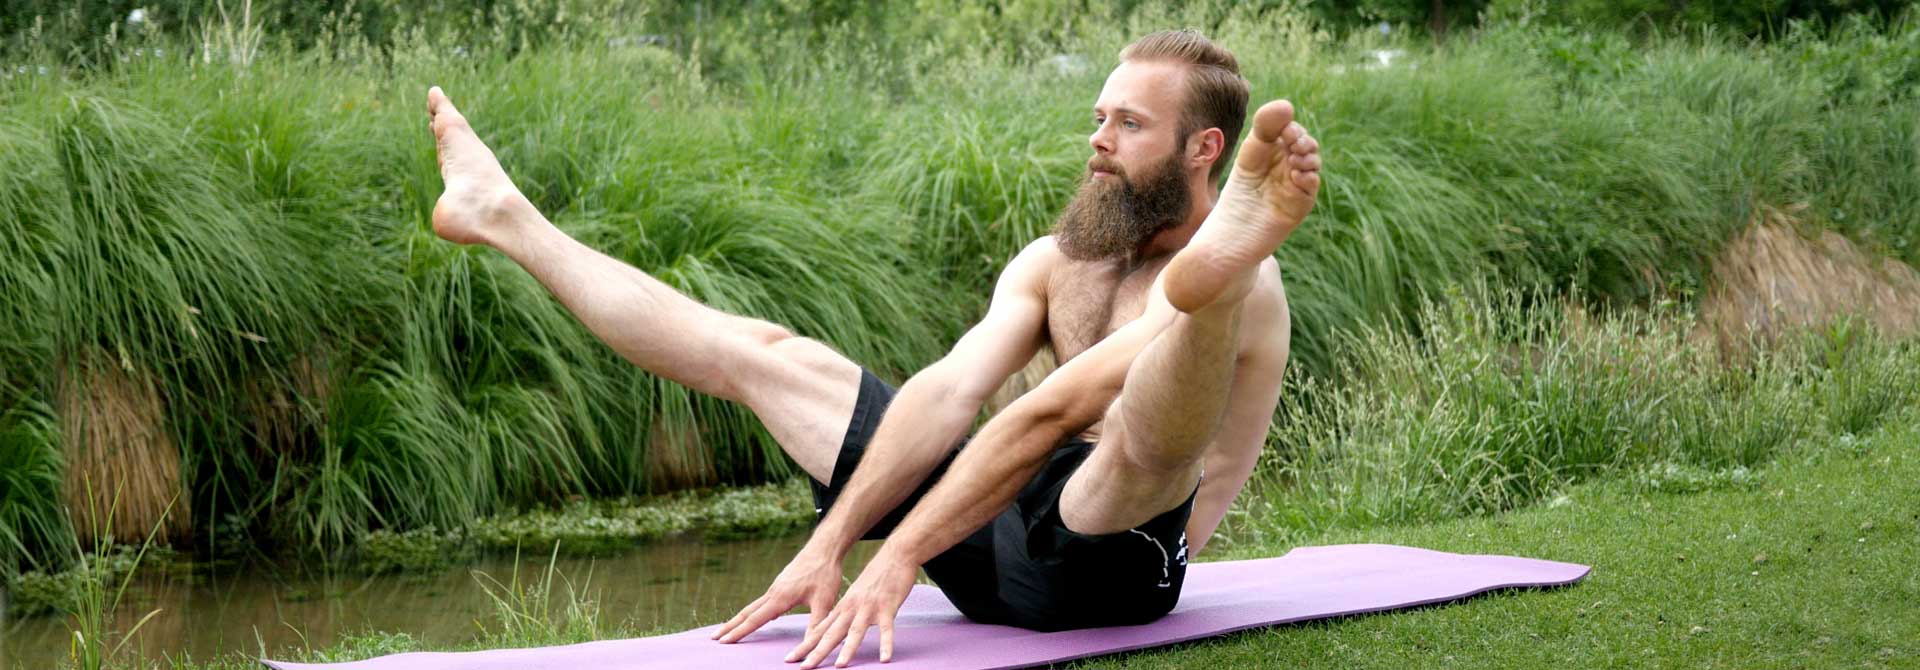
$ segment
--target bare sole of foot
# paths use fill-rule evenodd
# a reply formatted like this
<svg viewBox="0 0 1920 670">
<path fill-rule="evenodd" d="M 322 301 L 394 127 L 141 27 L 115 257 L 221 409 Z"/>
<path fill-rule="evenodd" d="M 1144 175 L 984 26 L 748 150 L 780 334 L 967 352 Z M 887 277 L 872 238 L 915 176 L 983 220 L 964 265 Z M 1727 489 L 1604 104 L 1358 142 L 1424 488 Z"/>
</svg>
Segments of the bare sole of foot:
<svg viewBox="0 0 1920 670">
<path fill-rule="evenodd" d="M 491 243 L 513 222 L 516 215 L 533 208 L 503 170 L 493 152 L 480 140 L 467 121 L 437 85 L 428 90 L 428 111 L 445 188 L 432 213 L 433 231 L 444 239 L 460 244 Z"/>
<path fill-rule="evenodd" d="M 1264 104 L 1254 115 L 1253 128 L 1237 154 L 1234 167 L 1217 204 L 1190 241 L 1171 261 L 1164 274 L 1164 290 L 1173 307 L 1189 314 L 1224 300 L 1237 301 L 1250 291 L 1260 263 L 1272 254 L 1301 223 L 1313 207 L 1320 183 L 1318 144 L 1295 119 L 1292 105 L 1283 99 Z"/>
</svg>

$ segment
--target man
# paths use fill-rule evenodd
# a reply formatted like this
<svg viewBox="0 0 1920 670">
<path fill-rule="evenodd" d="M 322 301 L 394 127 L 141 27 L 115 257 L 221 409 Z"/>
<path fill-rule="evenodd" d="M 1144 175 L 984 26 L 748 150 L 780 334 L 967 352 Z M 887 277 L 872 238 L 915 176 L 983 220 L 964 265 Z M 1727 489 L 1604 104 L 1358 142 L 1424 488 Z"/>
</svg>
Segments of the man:
<svg viewBox="0 0 1920 670">
<path fill-rule="evenodd" d="M 880 630 L 880 658 L 891 660 L 894 615 L 922 566 L 961 611 L 974 620 L 1047 630 L 1142 623 L 1171 611 L 1185 573 L 1187 553 L 1202 548 L 1254 468 L 1278 398 L 1290 332 L 1287 307 L 1273 252 L 1311 210 L 1319 184 L 1319 150 L 1284 100 L 1265 104 L 1236 158 L 1228 150 L 1244 122 L 1248 91 L 1232 55 L 1190 30 L 1150 34 L 1125 49 L 1094 106 L 1089 171 L 1051 234 L 1030 244 L 1003 269 L 986 315 L 946 355 L 895 390 L 824 345 L 767 322 L 721 313 L 567 237 L 533 209 L 438 87 L 428 93 L 446 191 L 433 211 L 434 230 L 448 241 L 491 244 L 525 267 L 601 338 L 638 366 L 699 391 L 746 404 L 812 479 L 823 517 L 809 541 L 763 595 L 718 629 L 715 639 L 733 643 L 799 604 L 812 611 L 807 635 L 787 657 L 814 668 L 838 647 L 845 666 L 871 627 Z M 1031 359 L 1043 342 L 1051 344 L 1061 367 L 966 440 L 964 435 L 988 395 Z M 887 540 L 837 605 L 844 554 L 862 536 Z M 1214 188 L 1229 159 L 1235 168 L 1223 191 Z"/>
</svg>

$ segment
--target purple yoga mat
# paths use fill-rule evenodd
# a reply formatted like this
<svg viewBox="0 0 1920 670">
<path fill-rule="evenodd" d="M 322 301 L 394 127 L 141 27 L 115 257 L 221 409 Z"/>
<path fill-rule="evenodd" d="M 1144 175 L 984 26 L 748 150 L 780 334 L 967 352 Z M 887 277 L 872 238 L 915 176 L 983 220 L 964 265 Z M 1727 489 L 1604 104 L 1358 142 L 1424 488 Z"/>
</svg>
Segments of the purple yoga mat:
<svg viewBox="0 0 1920 670">
<path fill-rule="evenodd" d="M 1047 633 L 969 622 L 933 587 L 917 584 L 896 619 L 895 652 L 890 664 L 878 665 L 878 631 L 870 633 L 854 664 L 890 670 L 991 670 L 1032 666 L 1180 642 L 1262 626 L 1444 602 L 1500 588 L 1568 585 L 1586 576 L 1588 566 L 1508 556 L 1465 555 L 1389 545 L 1342 545 L 1296 549 L 1279 558 L 1192 564 L 1177 608 L 1151 624 Z M 807 615 L 788 615 L 772 622 L 739 643 L 725 646 L 708 639 L 714 627 L 655 637 L 537 648 L 445 653 L 431 652 L 403 653 L 350 663 L 308 664 L 262 661 L 281 670 L 328 668 L 344 670 L 465 670 L 749 668 L 795 668 L 781 660 L 803 635 Z"/>
</svg>

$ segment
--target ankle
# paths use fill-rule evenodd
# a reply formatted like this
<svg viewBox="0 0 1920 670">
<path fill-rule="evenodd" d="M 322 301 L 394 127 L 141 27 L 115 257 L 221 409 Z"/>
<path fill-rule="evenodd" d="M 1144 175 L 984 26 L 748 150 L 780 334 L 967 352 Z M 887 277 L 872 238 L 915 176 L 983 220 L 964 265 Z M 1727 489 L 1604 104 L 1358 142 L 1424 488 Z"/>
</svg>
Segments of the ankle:
<svg viewBox="0 0 1920 670">
<path fill-rule="evenodd" d="M 551 228 L 552 224 L 545 219 L 525 196 L 516 189 L 509 188 L 497 193 L 488 195 L 476 213 L 479 219 L 478 229 L 484 243 L 503 250 L 523 243 L 528 237 L 536 235 L 544 228 Z"/>
</svg>

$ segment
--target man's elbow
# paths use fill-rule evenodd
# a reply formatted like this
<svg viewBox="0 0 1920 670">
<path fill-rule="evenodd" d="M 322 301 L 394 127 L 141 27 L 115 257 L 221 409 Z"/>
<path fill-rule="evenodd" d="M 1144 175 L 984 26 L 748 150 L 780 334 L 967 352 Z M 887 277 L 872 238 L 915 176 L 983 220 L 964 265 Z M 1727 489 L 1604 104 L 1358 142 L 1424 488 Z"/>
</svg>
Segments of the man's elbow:
<svg viewBox="0 0 1920 670">
<path fill-rule="evenodd" d="M 1013 427 L 1025 433 L 1048 436 L 1055 439 L 1062 438 L 1085 429 L 1098 419 L 1104 407 L 1095 408 L 1087 397 L 1043 392 L 1039 388 L 1022 396 L 1002 411 L 1001 416 Z"/>
<path fill-rule="evenodd" d="M 912 395 L 936 399 L 942 402 L 949 402 L 954 400 L 959 391 L 959 381 L 953 366 L 949 362 L 942 360 L 926 367 L 903 383 L 898 391 L 899 395 Z"/>
<path fill-rule="evenodd" d="M 999 387 L 1002 380 L 983 379 L 975 366 L 947 358 L 929 365 L 908 381 L 930 397 L 938 398 L 941 402 L 956 407 L 964 407 L 969 414 L 977 412 Z"/>
</svg>

